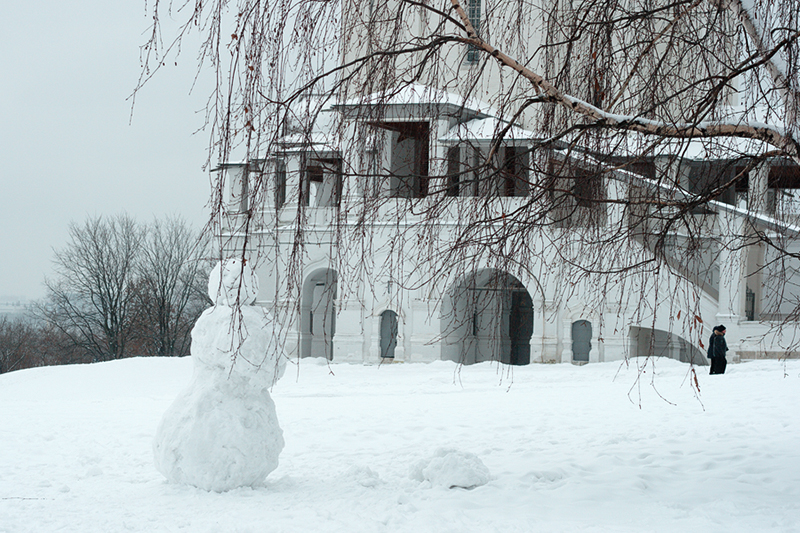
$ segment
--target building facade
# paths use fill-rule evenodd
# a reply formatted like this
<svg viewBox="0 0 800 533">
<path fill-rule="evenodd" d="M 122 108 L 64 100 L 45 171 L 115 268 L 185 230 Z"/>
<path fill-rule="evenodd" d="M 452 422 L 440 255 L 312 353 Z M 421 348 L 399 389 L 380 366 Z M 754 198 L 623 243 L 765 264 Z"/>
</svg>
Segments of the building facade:
<svg viewBox="0 0 800 533">
<path fill-rule="evenodd" d="M 765 153 L 759 143 L 664 142 L 654 149 L 637 151 L 647 141 L 629 134 L 597 135 L 602 142 L 545 139 L 545 133 L 557 114 L 545 106 L 525 108 L 516 97 L 485 101 L 479 95 L 526 94 L 511 74 L 492 63 L 481 64 L 474 47 L 455 42 L 437 50 L 437 68 L 423 68 L 414 54 L 353 71 L 331 96 L 295 101 L 293 116 L 266 156 L 217 168 L 225 187 L 221 234 L 227 255 L 244 254 L 262 278 L 258 301 L 282 321 L 290 355 L 359 362 L 452 360 L 468 364 L 489 360 L 512 364 L 564 362 L 585 363 L 653 355 L 706 365 L 704 345 L 716 323 L 726 324 L 732 359 L 794 355 L 798 282 L 794 190 L 800 191 L 800 172 L 794 162 L 775 156 L 750 165 L 748 157 Z M 343 4 L 342 66 L 402 41 L 412 43 L 436 23 L 417 14 L 386 28 L 388 3 L 372 3 L 369 11 Z M 523 57 L 553 36 L 552 24 L 520 34 L 513 51 Z M 479 2 L 468 13 L 486 32 L 506 19 Z M 531 62 L 545 71 L 570 63 L 570 56 L 556 47 Z M 597 80 L 584 86 L 585 97 L 602 106 L 604 95 Z M 653 95 L 644 90 L 623 99 L 630 108 Z M 739 93 L 730 89 L 724 105 L 734 113 Z M 683 116 L 674 101 L 656 114 Z M 687 63 L 674 78 L 682 78 L 691 70 Z M 409 81 L 404 75 L 417 69 L 421 74 Z"/>
</svg>

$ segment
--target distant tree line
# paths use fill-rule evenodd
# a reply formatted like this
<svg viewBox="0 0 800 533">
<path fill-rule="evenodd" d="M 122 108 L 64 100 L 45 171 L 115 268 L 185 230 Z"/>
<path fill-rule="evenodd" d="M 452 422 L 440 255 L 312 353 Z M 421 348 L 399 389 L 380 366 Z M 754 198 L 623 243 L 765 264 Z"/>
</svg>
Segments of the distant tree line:
<svg viewBox="0 0 800 533">
<path fill-rule="evenodd" d="M 203 310 L 209 306 L 206 285 L 210 265 L 208 247 L 181 218 L 158 219 L 149 224 L 141 224 L 125 214 L 111 217 L 91 217 L 83 223 L 70 225 L 68 245 L 54 253 L 55 275 L 46 281 L 47 296 L 32 306 L 27 316 L 18 318 L 0 317 L 0 373 L 37 366 L 105 361 L 134 356 L 183 356 L 189 353 L 191 328 Z"/>
</svg>

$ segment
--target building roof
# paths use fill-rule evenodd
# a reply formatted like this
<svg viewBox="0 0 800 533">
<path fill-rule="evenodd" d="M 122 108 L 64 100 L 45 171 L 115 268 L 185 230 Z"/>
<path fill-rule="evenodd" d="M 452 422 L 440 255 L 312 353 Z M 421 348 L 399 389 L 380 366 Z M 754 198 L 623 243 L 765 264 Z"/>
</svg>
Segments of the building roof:
<svg viewBox="0 0 800 533">
<path fill-rule="evenodd" d="M 476 118 L 486 118 L 497 113 L 490 105 L 470 96 L 466 98 L 448 91 L 419 84 L 413 83 L 395 89 L 391 88 L 338 104 L 333 105 L 334 110 L 342 112 L 347 118 L 373 120 L 406 120 L 414 118 L 446 116 L 462 120 L 468 120 Z"/>
<path fill-rule="evenodd" d="M 466 140 L 476 142 L 488 142 L 494 140 L 504 129 L 508 128 L 504 135 L 504 140 L 511 142 L 527 141 L 537 138 L 534 133 L 517 126 L 511 125 L 509 128 L 509 123 L 505 122 L 493 117 L 478 119 L 473 119 L 463 123 L 458 124 L 449 130 L 439 140 L 445 143 L 454 143 Z"/>
<path fill-rule="evenodd" d="M 294 148 L 306 148 L 313 147 L 315 151 L 333 152 L 338 151 L 338 147 L 334 141 L 335 137 L 332 133 L 320 131 L 313 131 L 309 133 L 294 133 L 281 137 L 277 143 L 281 150 L 290 150 Z"/>
</svg>

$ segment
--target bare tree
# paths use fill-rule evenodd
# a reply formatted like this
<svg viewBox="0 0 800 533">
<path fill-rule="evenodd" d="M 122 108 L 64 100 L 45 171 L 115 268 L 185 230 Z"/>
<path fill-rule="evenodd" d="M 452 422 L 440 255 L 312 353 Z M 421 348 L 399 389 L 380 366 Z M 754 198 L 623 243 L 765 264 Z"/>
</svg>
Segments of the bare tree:
<svg viewBox="0 0 800 533">
<path fill-rule="evenodd" d="M 8 372 L 30 366 L 26 360 L 30 358 L 31 354 L 31 346 L 33 338 L 32 328 L 22 320 L 18 319 L 10 319 L 3 315 L 0 319 L 0 373 Z"/>
<path fill-rule="evenodd" d="M 137 263 L 143 239 L 143 232 L 133 219 L 124 214 L 112 217 L 94 216 L 81 225 L 72 223 L 69 229 L 70 241 L 64 249 L 55 252 L 55 278 L 46 281 L 48 294 L 44 302 L 38 304 L 37 313 L 44 322 L 68 338 L 95 362 L 122 358 L 128 355 L 127 349 L 134 333 L 135 307 Z"/>
<path fill-rule="evenodd" d="M 157 219 L 145 227 L 124 214 L 114 217 L 93 217 L 83 223 L 70 225 L 71 242 L 63 249 L 55 253 L 56 277 L 46 281 L 48 295 L 34 306 L 31 317 L 14 321 L 3 318 L 0 322 L 0 370 L 5 371 L 38 366 L 94 362 L 139 355 L 178 356 L 189 354 L 191 327 L 208 304 L 206 284 L 209 265 L 207 240 L 200 240 L 193 230 L 180 218 Z"/>
<path fill-rule="evenodd" d="M 424 0 L 241 2 L 234 7 L 224 0 L 193 3 L 173 47 L 158 41 L 162 3 L 153 3 L 153 37 L 143 49 L 144 80 L 179 45 L 183 36 L 197 27 L 206 37 L 199 56 L 214 67 L 219 79 L 208 110 L 214 157 L 224 162 L 241 153 L 245 162 L 238 175 L 226 167 L 219 174 L 214 201 L 215 235 L 234 237 L 221 242 L 221 255 L 237 253 L 271 263 L 284 272 L 277 292 L 302 300 L 305 258 L 317 227 L 309 208 L 320 207 L 320 191 L 333 190 L 324 206 L 332 209 L 329 256 L 338 273 L 338 300 L 365 299 L 363 281 L 379 271 L 407 291 L 444 284 L 467 294 L 483 294 L 471 306 L 502 305 L 505 298 L 483 298 L 494 290 L 514 292 L 517 283 L 502 273 L 482 281 L 473 275 L 476 266 L 538 281 L 542 314 L 576 296 L 587 309 L 634 309 L 623 324 L 605 324 L 606 331 L 656 318 L 642 294 L 652 294 L 667 312 L 668 334 L 682 321 L 681 334 L 697 343 L 713 299 L 717 316 L 739 317 L 740 286 L 725 288 L 720 279 L 754 279 L 754 290 L 762 291 L 784 263 L 798 260 L 796 213 L 776 207 L 784 189 L 800 189 L 800 78 L 800 24 L 794 0 L 550 1 Z M 793 317 L 784 282 L 771 296 L 763 295 L 762 317 Z M 557 349 L 546 321 L 541 340 L 543 353 Z M 285 246 L 273 256 L 263 250 L 264 234 Z M 468 306 L 453 312 L 460 332 L 469 320 Z M 325 175 L 337 175 L 340 183 L 325 189 Z M 287 187 L 287 174 L 300 176 Z M 237 201 L 226 201 L 232 188 Z"/>
<path fill-rule="evenodd" d="M 137 288 L 137 335 L 142 341 L 145 354 L 156 356 L 183 356 L 189 353 L 191 327 L 208 304 L 207 283 L 209 265 L 207 248 L 185 221 L 179 218 L 167 218 L 162 220 L 155 219 L 148 227 L 141 249 L 141 258 L 137 263 L 137 276 L 139 280 Z"/>
<path fill-rule="evenodd" d="M 0 317 L 0 373 L 42 366 L 91 362 L 82 349 L 76 346 L 72 340 L 58 329 L 42 323 L 29 316 L 4 317 Z"/>
</svg>

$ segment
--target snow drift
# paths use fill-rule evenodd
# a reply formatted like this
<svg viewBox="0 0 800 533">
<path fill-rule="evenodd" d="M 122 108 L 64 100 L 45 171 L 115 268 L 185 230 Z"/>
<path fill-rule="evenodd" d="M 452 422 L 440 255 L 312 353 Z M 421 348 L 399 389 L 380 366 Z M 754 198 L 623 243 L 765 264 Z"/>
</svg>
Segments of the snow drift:
<svg viewBox="0 0 800 533">
<path fill-rule="evenodd" d="M 690 366 L 672 360 L 620 363 L 533 365 L 511 368 L 484 363 L 462 368 L 450 362 L 369 366 L 301 359 L 270 392 L 278 407 L 285 440 L 278 468 L 261 484 L 220 493 L 168 481 L 153 467 L 152 436 L 165 411 L 192 377 L 194 362 L 188 358 L 137 358 L 97 364 L 32 369 L 0 374 L 0 533 L 244 532 L 283 531 L 370 533 L 507 533 L 511 532 L 696 533 L 785 533 L 797 531 L 800 523 L 800 416 L 800 361 L 757 361 L 731 365 L 724 376 L 710 376 L 699 368 L 700 395 L 689 385 Z M 410 469 L 419 462 L 429 463 L 439 448 L 467 451 L 478 457 L 492 474 L 488 482 L 471 490 L 452 489 L 408 477 Z"/>
</svg>

